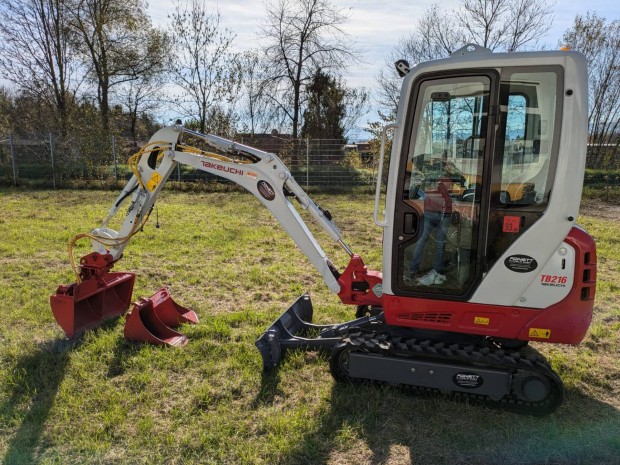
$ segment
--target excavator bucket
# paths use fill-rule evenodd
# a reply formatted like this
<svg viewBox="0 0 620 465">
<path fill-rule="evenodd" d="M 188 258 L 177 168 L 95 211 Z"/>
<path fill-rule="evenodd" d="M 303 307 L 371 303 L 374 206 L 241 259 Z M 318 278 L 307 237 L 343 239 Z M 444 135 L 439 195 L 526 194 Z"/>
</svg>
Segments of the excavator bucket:
<svg viewBox="0 0 620 465">
<path fill-rule="evenodd" d="M 108 254 L 99 254 L 94 252 L 81 259 L 81 282 L 71 284 L 66 286 L 61 285 L 50 298 L 50 304 L 54 317 L 69 338 L 72 338 L 85 330 L 98 326 L 105 320 L 125 313 L 131 303 L 131 299 L 135 277 L 133 273 L 111 272 L 107 271 L 112 267 L 112 257 Z"/>
<path fill-rule="evenodd" d="M 149 298 L 142 298 L 133 304 L 133 309 L 127 317 L 124 332 L 125 338 L 130 341 L 181 347 L 187 344 L 188 338 L 174 330 L 170 327 L 176 327 L 183 323 L 189 323 L 194 324 L 198 322 L 198 317 L 194 311 L 185 308 L 175 303 L 166 289 L 162 289 Z"/>
<path fill-rule="evenodd" d="M 181 306 L 174 302 L 167 289 L 163 288 L 148 299 L 152 302 L 152 305 L 155 312 L 160 320 L 169 327 L 176 327 L 183 323 L 198 324 L 198 319 L 197 315 L 194 311 Z"/>
</svg>

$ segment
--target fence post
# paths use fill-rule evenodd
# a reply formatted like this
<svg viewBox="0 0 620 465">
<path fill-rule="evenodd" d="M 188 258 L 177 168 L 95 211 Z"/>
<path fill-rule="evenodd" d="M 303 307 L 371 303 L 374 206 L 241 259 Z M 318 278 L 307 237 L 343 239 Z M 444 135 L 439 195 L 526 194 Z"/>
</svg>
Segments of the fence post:
<svg viewBox="0 0 620 465">
<path fill-rule="evenodd" d="M 115 137 L 116 136 L 112 135 L 112 146 L 114 165 L 114 172 L 115 182 L 118 182 L 118 168 L 117 161 L 116 142 Z"/>
<path fill-rule="evenodd" d="M 181 180 L 181 176 L 180 163 L 177 163 L 177 173 L 179 185 L 180 188 Z"/>
<path fill-rule="evenodd" d="M 14 151 L 13 136 L 11 133 L 9 136 L 9 143 L 12 162 L 13 173 L 14 181 L 14 185 L 17 186 L 17 173 L 15 155 Z"/>
<path fill-rule="evenodd" d="M 307 167 L 306 176 L 306 187 L 307 191 L 309 187 L 309 165 L 310 167 L 309 160 L 309 152 L 310 140 L 308 137 L 306 140 L 306 169 Z"/>
<path fill-rule="evenodd" d="M 55 189 L 57 188 L 56 183 L 56 179 L 55 160 L 54 151 L 53 138 L 52 134 L 50 131 L 49 136 L 50 151 L 51 157 L 52 170 L 53 182 L 53 188 Z"/>
</svg>

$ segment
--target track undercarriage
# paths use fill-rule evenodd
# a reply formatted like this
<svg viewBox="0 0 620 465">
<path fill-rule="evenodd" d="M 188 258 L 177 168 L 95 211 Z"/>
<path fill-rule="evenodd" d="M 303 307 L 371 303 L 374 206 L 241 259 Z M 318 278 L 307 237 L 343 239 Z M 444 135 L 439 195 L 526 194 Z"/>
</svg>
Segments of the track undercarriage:
<svg viewBox="0 0 620 465">
<path fill-rule="evenodd" d="M 382 314 L 364 316 L 347 323 L 335 325 L 314 325 L 310 323 L 312 319 L 312 305 L 308 296 L 304 294 L 255 342 L 263 358 L 265 371 L 276 367 L 286 349 L 295 348 L 331 351 L 330 366 L 332 375 L 338 382 L 369 383 L 385 383 L 421 393 L 437 393 L 504 410 L 533 415 L 544 415 L 552 412 L 562 403 L 563 387 L 561 380 L 544 359 L 530 349 L 514 350 L 503 348 L 501 344 L 488 338 L 452 333 L 444 333 L 391 326 L 384 323 Z"/>
</svg>

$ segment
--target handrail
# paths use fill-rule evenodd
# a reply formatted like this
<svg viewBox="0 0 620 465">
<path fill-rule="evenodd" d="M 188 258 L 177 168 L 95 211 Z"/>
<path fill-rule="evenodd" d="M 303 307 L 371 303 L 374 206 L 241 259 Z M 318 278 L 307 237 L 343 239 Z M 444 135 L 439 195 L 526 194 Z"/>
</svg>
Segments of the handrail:
<svg viewBox="0 0 620 465">
<path fill-rule="evenodd" d="M 380 227 L 386 227 L 388 223 L 384 220 L 385 221 L 379 221 L 378 215 L 379 211 L 379 206 L 381 191 L 382 180 L 383 166 L 385 155 L 385 143 L 386 135 L 388 130 L 398 128 L 398 124 L 390 124 L 383 127 L 380 153 L 379 160 L 379 164 L 377 176 L 375 196 L 375 200 L 373 218 L 375 224 Z"/>
</svg>

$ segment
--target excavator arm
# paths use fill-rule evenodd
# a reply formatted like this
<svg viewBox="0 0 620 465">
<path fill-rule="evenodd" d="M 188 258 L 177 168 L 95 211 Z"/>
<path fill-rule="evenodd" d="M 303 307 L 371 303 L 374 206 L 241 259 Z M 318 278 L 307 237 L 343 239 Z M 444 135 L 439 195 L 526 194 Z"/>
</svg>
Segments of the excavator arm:
<svg viewBox="0 0 620 465">
<path fill-rule="evenodd" d="M 147 220 L 162 189 L 179 164 L 188 166 L 230 180 L 252 193 L 274 216 L 318 271 L 329 289 L 338 295 L 344 303 L 356 305 L 360 308 L 367 306 L 379 306 L 381 301 L 381 273 L 368 270 L 359 256 L 354 254 L 344 242 L 328 211 L 318 206 L 297 183 L 284 163 L 275 155 L 213 135 L 205 135 L 176 124 L 159 130 L 143 148 L 129 160 L 133 175 L 115 201 L 103 223 L 89 234 L 77 235 L 77 239 L 87 237 L 91 239 L 93 252 L 80 259 L 77 283 L 67 286 L 61 286 L 51 300 L 52 309 L 57 319 L 69 337 L 98 324 L 104 319 L 124 313 L 130 301 L 134 276 L 129 273 L 111 273 L 110 269 L 121 257 L 126 246 Z M 350 257 L 350 262 L 341 274 L 328 258 L 291 201 L 293 197 L 301 208 L 307 210 L 311 216 L 331 238 L 340 244 Z M 118 231 L 109 227 L 109 223 L 130 199 L 126 214 Z M 183 144 L 183 138 L 186 134 L 219 153 Z"/>
<path fill-rule="evenodd" d="M 352 252 L 342 240 L 340 232 L 327 213 L 314 203 L 294 179 L 285 165 L 277 156 L 212 135 L 204 135 L 187 129 L 178 124 L 158 131 L 144 148 L 143 153 L 137 162 L 135 173 L 112 207 L 102 227 L 93 231 L 93 247 L 96 252 L 106 253 L 105 245 L 113 244 L 109 251 L 114 260 L 118 260 L 128 243 L 127 239 L 149 214 L 166 181 L 180 163 L 229 180 L 251 192 L 275 217 L 322 276 L 329 289 L 336 293 L 340 291 L 338 280 L 339 274 L 329 260 L 288 197 L 294 197 L 302 208 L 308 210 L 315 221 L 352 256 Z M 107 227 L 107 223 L 118 211 L 122 202 L 133 190 L 131 202 L 121 228 L 118 232 Z M 227 155 L 221 155 L 183 145 L 180 140 L 184 134 L 191 134 Z"/>
</svg>

